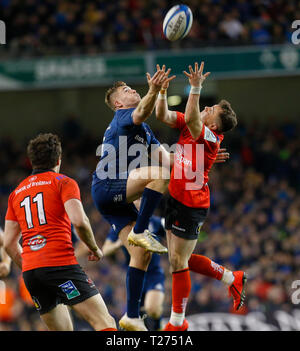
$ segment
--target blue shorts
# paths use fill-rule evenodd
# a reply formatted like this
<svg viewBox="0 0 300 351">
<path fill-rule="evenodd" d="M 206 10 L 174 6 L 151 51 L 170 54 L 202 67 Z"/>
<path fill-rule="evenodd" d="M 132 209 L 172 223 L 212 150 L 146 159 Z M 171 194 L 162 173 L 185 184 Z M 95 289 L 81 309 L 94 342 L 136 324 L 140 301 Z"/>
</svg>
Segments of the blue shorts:
<svg viewBox="0 0 300 351">
<path fill-rule="evenodd" d="M 165 291 L 165 276 L 161 268 L 157 266 L 157 269 L 147 272 L 146 275 L 141 302 L 141 306 L 145 305 L 144 304 L 145 297 L 146 295 L 149 291 L 154 290 L 160 291 L 164 293 Z"/>
<path fill-rule="evenodd" d="M 157 268 L 159 269 L 148 272 L 147 272 L 145 281 L 144 286 L 143 292 L 145 295 L 148 291 L 153 290 L 158 290 L 164 292 L 165 290 L 165 276 L 160 267 Z"/>
<path fill-rule="evenodd" d="M 98 210 L 104 218 L 104 219 L 108 221 L 114 230 L 117 234 L 128 224 L 137 220 L 138 211 L 133 203 L 127 203 L 126 198 L 126 193 L 127 179 L 112 179 L 98 180 L 94 175 L 91 191 L 92 197 L 95 205 Z"/>
</svg>

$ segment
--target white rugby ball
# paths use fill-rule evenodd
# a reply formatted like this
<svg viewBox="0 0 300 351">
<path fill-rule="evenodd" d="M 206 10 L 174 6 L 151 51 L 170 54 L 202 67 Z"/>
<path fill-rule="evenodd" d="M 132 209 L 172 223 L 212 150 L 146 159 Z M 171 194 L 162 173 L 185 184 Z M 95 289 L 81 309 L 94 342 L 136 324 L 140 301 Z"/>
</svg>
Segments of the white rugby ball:
<svg viewBox="0 0 300 351">
<path fill-rule="evenodd" d="M 174 41 L 182 39 L 188 34 L 192 26 L 193 20 L 193 16 L 191 11 L 189 7 L 182 4 L 174 6 L 169 10 L 164 19 L 163 26 L 163 32 L 166 38 L 171 41 Z"/>
</svg>

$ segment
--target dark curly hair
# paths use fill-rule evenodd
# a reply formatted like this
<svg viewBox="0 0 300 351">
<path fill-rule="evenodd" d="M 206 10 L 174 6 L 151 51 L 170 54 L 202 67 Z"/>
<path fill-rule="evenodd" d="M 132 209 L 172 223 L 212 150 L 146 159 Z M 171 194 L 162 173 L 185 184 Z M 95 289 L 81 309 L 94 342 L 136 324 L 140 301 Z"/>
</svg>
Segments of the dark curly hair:
<svg viewBox="0 0 300 351">
<path fill-rule="evenodd" d="M 222 111 L 219 116 L 220 117 L 221 125 L 221 132 L 224 133 L 231 130 L 235 128 L 237 124 L 237 118 L 236 114 L 231 107 L 230 103 L 224 99 L 220 101 L 218 105 L 222 108 Z"/>
<path fill-rule="evenodd" d="M 62 150 L 61 143 L 57 135 L 50 133 L 46 133 L 44 134 L 40 134 L 35 138 L 30 141 L 27 148 L 27 154 L 32 165 L 32 169 L 53 169 L 57 165 L 58 161 L 62 154 Z"/>
</svg>

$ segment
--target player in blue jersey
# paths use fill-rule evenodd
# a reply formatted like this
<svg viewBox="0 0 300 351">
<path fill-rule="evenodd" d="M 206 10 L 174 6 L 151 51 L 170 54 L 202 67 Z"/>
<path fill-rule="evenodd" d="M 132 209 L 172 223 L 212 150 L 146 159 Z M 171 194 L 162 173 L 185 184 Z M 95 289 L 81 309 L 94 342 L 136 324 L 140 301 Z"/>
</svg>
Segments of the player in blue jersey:
<svg viewBox="0 0 300 351">
<path fill-rule="evenodd" d="M 175 76 L 169 77 L 170 70 L 157 70 L 152 77 L 147 72 L 147 79 L 149 88 L 147 93 L 142 99 L 138 93 L 123 82 L 118 82 L 106 92 L 105 102 L 115 113 L 113 118 L 105 132 L 101 149 L 99 153 L 100 159 L 96 170 L 93 175 L 92 190 L 92 197 L 97 208 L 114 229 L 130 254 L 130 261 L 127 276 L 127 312 L 118 323 L 124 330 L 139 331 L 147 330 L 142 320 L 139 316 L 140 302 L 145 276 L 151 257 L 151 252 L 166 253 L 167 249 L 156 240 L 148 230 L 149 220 L 159 203 L 168 186 L 170 174 L 170 155 L 154 136 L 150 128 L 145 122 L 153 112 L 158 95 L 163 84 L 172 80 Z M 162 161 L 154 166 L 149 166 L 147 162 L 149 155 L 151 160 Z M 141 197 L 141 203 L 139 212 L 132 202 Z M 161 164 L 169 166 L 162 168 Z"/>
<path fill-rule="evenodd" d="M 160 264 L 160 257 L 158 254 L 154 253 L 149 264 L 145 279 L 142 298 L 141 305 L 147 316 L 145 321 L 148 329 L 153 331 L 160 330 L 163 310 L 165 274 Z M 102 247 L 102 251 L 105 257 L 113 254 L 121 247 L 125 256 L 125 264 L 129 266 L 130 256 L 127 250 L 123 245 L 116 232 L 112 227 Z M 156 235 L 158 239 L 165 237 L 164 219 L 157 216 L 151 216 L 149 224 L 149 231 Z"/>
</svg>

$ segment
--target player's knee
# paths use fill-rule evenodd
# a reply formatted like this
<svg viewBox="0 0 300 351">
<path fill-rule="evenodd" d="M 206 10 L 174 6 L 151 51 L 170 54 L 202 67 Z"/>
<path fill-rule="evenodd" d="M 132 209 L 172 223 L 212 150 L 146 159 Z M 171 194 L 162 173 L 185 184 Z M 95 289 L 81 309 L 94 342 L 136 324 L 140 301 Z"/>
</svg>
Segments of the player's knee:
<svg viewBox="0 0 300 351">
<path fill-rule="evenodd" d="M 175 252 L 170 254 L 170 261 L 171 267 L 173 272 L 176 271 L 183 269 L 185 269 L 188 265 L 187 260 L 179 254 Z"/>
<path fill-rule="evenodd" d="M 147 270 L 149 264 L 151 260 L 152 255 L 151 252 L 146 251 L 143 249 L 139 248 L 132 254 L 131 255 L 130 262 L 130 266 L 144 270 Z"/>
</svg>

